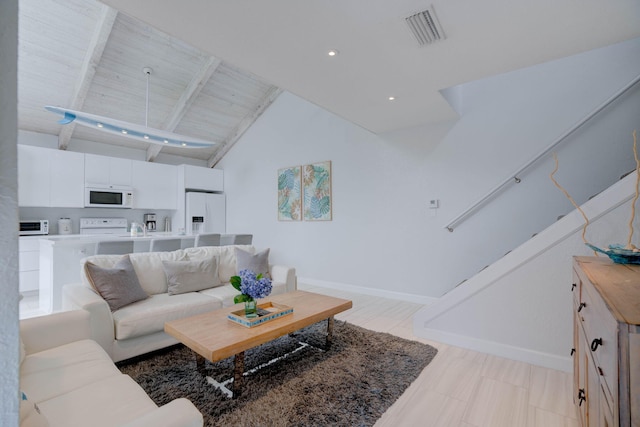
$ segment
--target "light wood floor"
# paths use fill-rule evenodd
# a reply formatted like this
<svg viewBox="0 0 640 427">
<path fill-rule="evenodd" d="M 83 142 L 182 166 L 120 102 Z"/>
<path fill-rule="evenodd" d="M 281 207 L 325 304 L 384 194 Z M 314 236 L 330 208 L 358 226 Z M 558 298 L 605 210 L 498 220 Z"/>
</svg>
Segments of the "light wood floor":
<svg viewBox="0 0 640 427">
<path fill-rule="evenodd" d="M 300 289 L 353 300 L 353 308 L 335 318 L 376 331 L 385 332 L 431 345 L 438 349 L 438 354 L 417 379 L 377 422 L 376 427 L 396 427 L 409 426 L 432 427 L 578 427 L 576 409 L 572 402 L 572 380 L 570 374 L 419 338 L 413 335 L 412 317 L 422 306 L 417 304 L 299 284 Z"/>
<path fill-rule="evenodd" d="M 418 304 L 299 284 L 300 289 L 353 300 L 353 308 L 335 318 L 376 331 L 385 332 L 431 345 L 438 349 L 438 354 L 408 389 L 376 423 L 376 427 L 402 427 L 406 426 L 441 427 L 578 427 L 575 408 L 572 402 L 572 380 L 570 374 L 423 339 L 413 335 L 412 317 L 422 306 Z M 20 305 L 20 318 L 40 315 L 36 295 L 24 298 Z"/>
</svg>

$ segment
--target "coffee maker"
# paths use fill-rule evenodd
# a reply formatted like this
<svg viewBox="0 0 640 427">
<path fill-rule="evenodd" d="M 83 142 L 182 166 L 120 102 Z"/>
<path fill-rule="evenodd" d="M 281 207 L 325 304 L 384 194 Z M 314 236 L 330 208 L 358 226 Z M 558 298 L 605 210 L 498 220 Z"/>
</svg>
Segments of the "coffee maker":
<svg viewBox="0 0 640 427">
<path fill-rule="evenodd" d="M 148 214 L 144 214 L 144 222 L 146 226 L 146 230 L 150 232 L 156 231 L 156 214 L 154 213 L 146 213 Z"/>
</svg>

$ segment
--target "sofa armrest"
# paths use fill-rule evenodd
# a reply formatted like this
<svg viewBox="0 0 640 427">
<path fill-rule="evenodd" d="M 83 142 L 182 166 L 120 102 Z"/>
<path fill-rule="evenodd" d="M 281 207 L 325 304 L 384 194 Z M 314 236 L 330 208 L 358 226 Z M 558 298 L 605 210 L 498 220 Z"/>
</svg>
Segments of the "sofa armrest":
<svg viewBox="0 0 640 427">
<path fill-rule="evenodd" d="M 285 283 L 286 285 L 287 292 L 292 292 L 297 290 L 297 280 L 295 268 L 288 267 L 279 265 L 270 265 L 270 274 L 273 281 Z"/>
<path fill-rule="evenodd" d="M 90 318 L 88 312 L 81 310 L 59 312 L 43 316 L 20 320 L 20 336 L 24 345 L 26 354 L 30 354 L 39 352 L 73 342 L 90 338 Z"/>
<path fill-rule="evenodd" d="M 115 338 L 115 333 L 114 320 L 109 306 L 107 302 L 93 290 L 80 284 L 68 284 L 63 286 L 62 304 L 64 310 L 75 309 L 82 309 L 88 312 L 90 316 L 90 338 L 100 344 L 107 353 L 112 356 L 113 345 Z"/>
<path fill-rule="evenodd" d="M 203 427 L 203 419 L 202 415 L 192 403 L 192 402 L 185 398 L 178 398 L 154 410 L 143 415 L 135 420 L 124 425 L 123 427 L 154 427 L 158 426 L 169 427 Z"/>
</svg>

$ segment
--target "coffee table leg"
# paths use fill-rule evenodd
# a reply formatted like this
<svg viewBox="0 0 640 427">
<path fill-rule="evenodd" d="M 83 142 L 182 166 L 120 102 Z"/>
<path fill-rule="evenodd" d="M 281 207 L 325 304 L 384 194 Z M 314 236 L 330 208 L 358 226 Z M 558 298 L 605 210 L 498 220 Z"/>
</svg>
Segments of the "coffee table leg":
<svg viewBox="0 0 640 427">
<path fill-rule="evenodd" d="M 196 357 L 196 365 L 198 372 L 199 372 L 204 375 L 205 373 L 205 358 L 202 356 L 196 353 L 195 355 Z"/>
<path fill-rule="evenodd" d="M 332 343 L 332 339 L 334 324 L 334 317 L 332 316 L 328 318 L 327 323 L 326 347 L 327 350 L 331 348 Z"/>
<path fill-rule="evenodd" d="M 244 377 L 243 375 L 244 371 L 244 355 L 245 357 L 244 351 L 235 355 L 234 362 L 234 370 L 233 393 L 233 398 L 237 398 L 241 393 Z"/>
</svg>

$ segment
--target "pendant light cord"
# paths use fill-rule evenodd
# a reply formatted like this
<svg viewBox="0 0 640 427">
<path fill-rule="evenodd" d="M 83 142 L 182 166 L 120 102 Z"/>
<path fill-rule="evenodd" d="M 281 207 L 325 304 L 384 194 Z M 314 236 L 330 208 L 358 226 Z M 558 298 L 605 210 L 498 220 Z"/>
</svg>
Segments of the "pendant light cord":
<svg viewBox="0 0 640 427">
<path fill-rule="evenodd" d="M 146 97 L 145 118 L 145 127 L 148 127 L 148 120 L 149 100 L 149 83 L 150 75 L 152 71 L 152 69 L 146 66 L 143 70 L 146 76 Z"/>
</svg>

